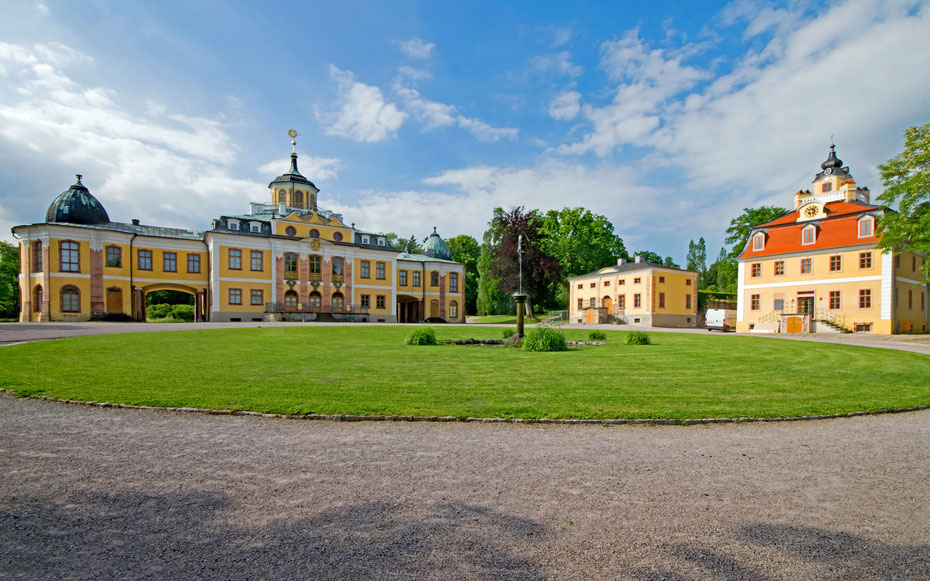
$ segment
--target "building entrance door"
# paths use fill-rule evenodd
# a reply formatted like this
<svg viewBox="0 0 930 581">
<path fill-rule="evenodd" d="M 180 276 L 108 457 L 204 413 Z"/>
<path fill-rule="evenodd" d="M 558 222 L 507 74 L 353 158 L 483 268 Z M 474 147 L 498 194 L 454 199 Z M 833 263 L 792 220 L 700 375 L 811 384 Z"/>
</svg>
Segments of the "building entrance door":
<svg viewBox="0 0 930 581">
<path fill-rule="evenodd" d="M 803 332 L 803 317 L 797 316 L 793 316 L 791 317 L 787 317 L 786 320 L 785 331 L 790 334 L 797 334 Z"/>
<path fill-rule="evenodd" d="M 809 293 L 798 293 L 798 313 L 805 314 L 813 314 L 814 310 L 814 297 L 813 292 Z"/>
<path fill-rule="evenodd" d="M 122 290 L 118 288 L 108 288 L 106 291 L 106 313 L 122 313 Z"/>
</svg>

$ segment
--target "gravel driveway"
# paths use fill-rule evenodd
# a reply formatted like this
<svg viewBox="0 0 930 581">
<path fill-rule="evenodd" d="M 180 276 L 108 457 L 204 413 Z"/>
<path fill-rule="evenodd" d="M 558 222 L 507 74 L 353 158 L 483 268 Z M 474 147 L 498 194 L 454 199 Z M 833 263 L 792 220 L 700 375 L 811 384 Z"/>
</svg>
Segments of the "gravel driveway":
<svg viewBox="0 0 930 581">
<path fill-rule="evenodd" d="M 930 411 L 794 423 L 762 423 L 681 427 L 305 421 L 84 407 L 0 395 L 0 578 L 139 579 L 436 579 L 930 579 Z"/>
</svg>

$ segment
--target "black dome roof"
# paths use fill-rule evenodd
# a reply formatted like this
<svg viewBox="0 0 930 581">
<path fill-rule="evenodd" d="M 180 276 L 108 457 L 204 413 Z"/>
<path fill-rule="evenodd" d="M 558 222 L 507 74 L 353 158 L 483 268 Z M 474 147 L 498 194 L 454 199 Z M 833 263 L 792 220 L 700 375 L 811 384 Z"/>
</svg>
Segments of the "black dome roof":
<svg viewBox="0 0 930 581">
<path fill-rule="evenodd" d="M 47 224 L 52 222 L 90 225 L 95 224 L 105 224 L 110 222 L 109 216 L 102 205 L 81 182 L 82 175 L 78 174 L 76 183 L 67 190 L 56 197 L 47 210 L 46 219 Z"/>
</svg>

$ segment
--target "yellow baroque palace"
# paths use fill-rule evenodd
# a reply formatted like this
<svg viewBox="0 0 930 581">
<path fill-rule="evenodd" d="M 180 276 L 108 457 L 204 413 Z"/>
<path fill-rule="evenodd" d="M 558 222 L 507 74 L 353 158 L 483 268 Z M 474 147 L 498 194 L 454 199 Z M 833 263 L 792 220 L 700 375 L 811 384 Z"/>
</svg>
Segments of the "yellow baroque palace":
<svg viewBox="0 0 930 581">
<path fill-rule="evenodd" d="M 296 153 L 291 154 L 290 170 L 270 182 L 271 203 L 251 203 L 248 214 L 223 216 L 212 221 L 211 230 L 199 231 L 145 225 L 134 219 L 129 223 L 111 222 L 105 208 L 77 178 L 77 182 L 53 201 L 48 209 L 45 222 L 13 227 L 13 234 L 20 240 L 22 308 L 20 318 L 22 322 L 124 319 L 146 320 L 145 294 L 158 290 L 182 291 L 195 296 L 195 321 L 340 320 L 379 322 L 419 322 L 429 318 L 464 323 L 464 265 L 451 260 L 449 249 L 435 229 L 417 254 L 398 252 L 383 234 L 363 231 L 345 223 L 341 215 L 317 207 L 318 188 L 298 171 Z"/>
<path fill-rule="evenodd" d="M 880 232 L 876 228 L 878 220 L 891 209 L 871 204 L 869 188 L 858 186 L 831 146 L 827 159 L 813 181 L 813 190 L 797 191 L 793 211 L 775 220 L 755 227 L 751 230 L 747 244 L 738 258 L 737 331 L 797 333 L 858 332 L 881 334 L 926 332 L 930 326 L 927 284 L 921 270 L 927 256 L 906 249 L 893 253 L 879 249 Z"/>
</svg>

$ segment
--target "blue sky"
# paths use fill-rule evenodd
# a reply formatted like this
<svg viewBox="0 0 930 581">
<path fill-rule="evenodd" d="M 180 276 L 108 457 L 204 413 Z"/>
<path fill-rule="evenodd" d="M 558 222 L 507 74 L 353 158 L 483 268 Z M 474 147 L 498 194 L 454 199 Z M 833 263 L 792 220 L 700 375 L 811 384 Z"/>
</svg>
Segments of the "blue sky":
<svg viewBox="0 0 930 581">
<path fill-rule="evenodd" d="M 465 233 L 480 238 L 494 206 L 548 209 L 582 205 L 609 218 L 630 250 L 650 249 L 683 261 L 690 238 L 706 237 L 709 257 L 716 257 L 730 219 L 750 205 L 790 205 L 795 191 L 808 187 L 834 136 L 838 153 L 861 185 L 882 191 L 876 166 L 901 151 L 905 127 L 930 122 L 930 2 L 854 1 L 845 2 L 360 2 L 76 2 L 0 0 L 0 237 L 11 241 L 10 226 L 43 221 L 46 206 L 80 174 L 114 220 L 203 229 L 218 215 L 245 212 L 249 201 L 268 201 L 267 182 L 287 169 L 290 128 L 297 129 L 301 171 L 320 188 L 319 202 L 364 229 L 425 237 L 435 225 L 445 237 Z"/>
</svg>

